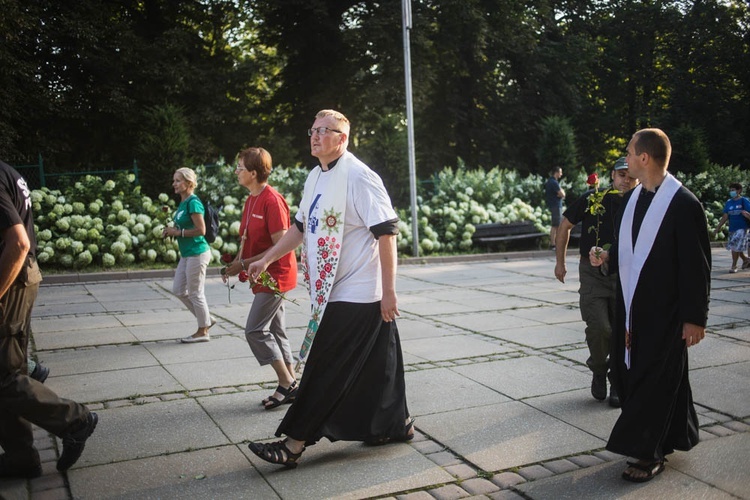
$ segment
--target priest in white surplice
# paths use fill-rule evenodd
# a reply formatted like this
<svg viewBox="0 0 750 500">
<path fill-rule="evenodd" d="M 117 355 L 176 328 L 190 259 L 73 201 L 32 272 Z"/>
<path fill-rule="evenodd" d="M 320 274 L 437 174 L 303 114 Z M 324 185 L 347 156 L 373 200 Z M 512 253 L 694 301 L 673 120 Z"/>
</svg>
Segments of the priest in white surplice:
<svg viewBox="0 0 750 500">
<path fill-rule="evenodd" d="M 254 278 L 272 262 L 302 243 L 301 266 L 310 294 L 312 315 L 298 356 L 305 366 L 296 398 L 276 431 L 277 438 L 285 435 L 286 439 L 272 443 L 250 443 L 250 450 L 265 461 L 294 468 L 303 450 L 321 439 L 359 441 L 375 444 L 410 440 L 415 433 L 406 402 L 402 353 L 395 318 L 399 315 L 395 288 L 397 255 L 396 240 L 398 219 L 379 176 L 347 150 L 350 128 L 349 120 L 336 110 L 319 111 L 309 134 L 312 154 L 321 162 L 309 174 L 294 224 L 264 258 L 249 267 L 249 274 Z"/>
<path fill-rule="evenodd" d="M 698 442 L 698 423 L 689 382 L 687 348 L 704 339 L 708 310 L 711 258 L 707 226 L 703 208 L 698 199 L 667 171 L 672 147 L 665 133 L 658 129 L 644 129 L 635 133 L 627 148 L 627 161 L 630 174 L 642 183 L 626 195 L 620 212 L 617 243 L 608 254 L 597 248 L 590 250 L 591 264 L 619 273 L 618 300 L 611 357 L 613 381 L 621 398 L 622 412 L 612 431 L 607 446 L 608 450 L 634 458 L 622 474 L 623 479 L 635 482 L 648 481 L 663 471 L 667 455 L 677 450 L 688 451 Z"/>
</svg>

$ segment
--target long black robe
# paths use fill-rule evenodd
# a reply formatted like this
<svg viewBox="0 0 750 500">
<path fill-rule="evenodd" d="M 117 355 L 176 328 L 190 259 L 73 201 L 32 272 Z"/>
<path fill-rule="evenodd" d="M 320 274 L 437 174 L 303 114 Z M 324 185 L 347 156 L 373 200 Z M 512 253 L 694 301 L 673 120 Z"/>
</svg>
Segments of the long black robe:
<svg viewBox="0 0 750 500">
<path fill-rule="evenodd" d="M 622 412 L 612 431 L 607 446 L 610 451 L 643 460 L 661 460 L 676 449 L 686 451 L 698 443 L 698 420 L 694 408 L 688 376 L 688 359 L 686 343 L 682 338 L 683 322 L 706 326 L 710 285 L 711 255 L 705 214 L 700 203 L 692 193 L 683 186 L 677 191 L 666 212 L 650 253 L 642 269 L 632 302 L 632 331 L 631 368 L 627 369 L 624 362 L 625 338 L 625 308 L 621 286 L 618 282 L 617 312 L 611 358 L 612 378 L 622 402 Z M 633 225 L 633 245 L 642 224 L 648 224 L 644 217 L 654 195 L 642 189 L 635 211 Z M 617 268 L 617 250 L 612 255 L 612 270 L 621 274 L 629 271 Z M 632 191 L 624 196 L 623 208 L 632 195 Z M 624 208 L 619 213 L 618 231 Z"/>
<path fill-rule="evenodd" d="M 305 441 L 307 446 L 314 444 L 322 437 L 335 440 L 375 442 L 384 439 L 403 439 L 405 432 L 405 422 L 409 414 L 406 399 L 402 351 L 396 322 L 383 322 L 380 310 L 380 302 L 365 304 L 342 302 L 329 302 L 306 361 L 297 396 L 277 429 L 276 436 L 286 435 L 294 439 Z"/>
</svg>

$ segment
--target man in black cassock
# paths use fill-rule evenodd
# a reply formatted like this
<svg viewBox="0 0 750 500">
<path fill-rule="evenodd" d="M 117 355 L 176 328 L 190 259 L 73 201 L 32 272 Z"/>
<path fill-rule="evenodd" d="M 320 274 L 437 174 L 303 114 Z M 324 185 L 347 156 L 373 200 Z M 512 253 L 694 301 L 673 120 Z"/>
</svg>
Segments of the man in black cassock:
<svg viewBox="0 0 750 500">
<path fill-rule="evenodd" d="M 625 480 L 644 483 L 663 471 L 667 455 L 676 450 L 689 451 L 698 441 L 698 419 L 694 408 L 688 374 L 688 348 L 704 338 L 708 311 L 711 258 L 705 214 L 699 200 L 667 172 L 671 149 L 668 137 L 660 129 L 644 129 L 636 132 L 627 147 L 627 160 L 630 173 L 641 181 L 641 185 L 626 195 L 618 219 L 618 245 L 608 253 L 592 247 L 590 255 L 592 265 L 603 267 L 603 272 L 619 272 L 617 315 L 611 356 L 613 380 L 621 399 L 622 412 L 612 431 L 607 446 L 609 451 L 635 458 L 621 475 Z"/>
</svg>

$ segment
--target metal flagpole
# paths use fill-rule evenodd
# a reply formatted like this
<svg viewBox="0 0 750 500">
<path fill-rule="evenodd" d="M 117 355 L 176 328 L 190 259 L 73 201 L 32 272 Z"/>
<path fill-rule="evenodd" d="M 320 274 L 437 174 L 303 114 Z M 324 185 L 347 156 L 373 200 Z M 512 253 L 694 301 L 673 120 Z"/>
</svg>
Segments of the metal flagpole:
<svg viewBox="0 0 750 500">
<path fill-rule="evenodd" d="M 416 169 L 415 162 L 414 129 L 411 75 L 410 40 L 410 36 L 409 32 L 412 26 L 411 11 L 411 0 L 402 0 L 402 15 L 404 54 L 405 78 L 405 87 L 407 122 L 408 149 L 410 188 L 411 216 L 412 220 L 412 235 L 413 243 L 412 252 L 415 257 L 419 255 L 419 247 L 417 209 L 417 202 Z"/>
</svg>

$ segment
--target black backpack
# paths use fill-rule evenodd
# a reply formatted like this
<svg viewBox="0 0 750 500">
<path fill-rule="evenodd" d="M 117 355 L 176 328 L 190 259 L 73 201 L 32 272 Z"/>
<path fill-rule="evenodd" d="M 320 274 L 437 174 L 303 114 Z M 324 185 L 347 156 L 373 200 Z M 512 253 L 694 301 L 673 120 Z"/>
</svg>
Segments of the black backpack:
<svg viewBox="0 0 750 500">
<path fill-rule="evenodd" d="M 204 237 L 209 244 L 214 242 L 219 233 L 219 209 L 215 208 L 208 200 L 204 204 L 204 217 L 205 229 L 206 231 Z"/>
</svg>

